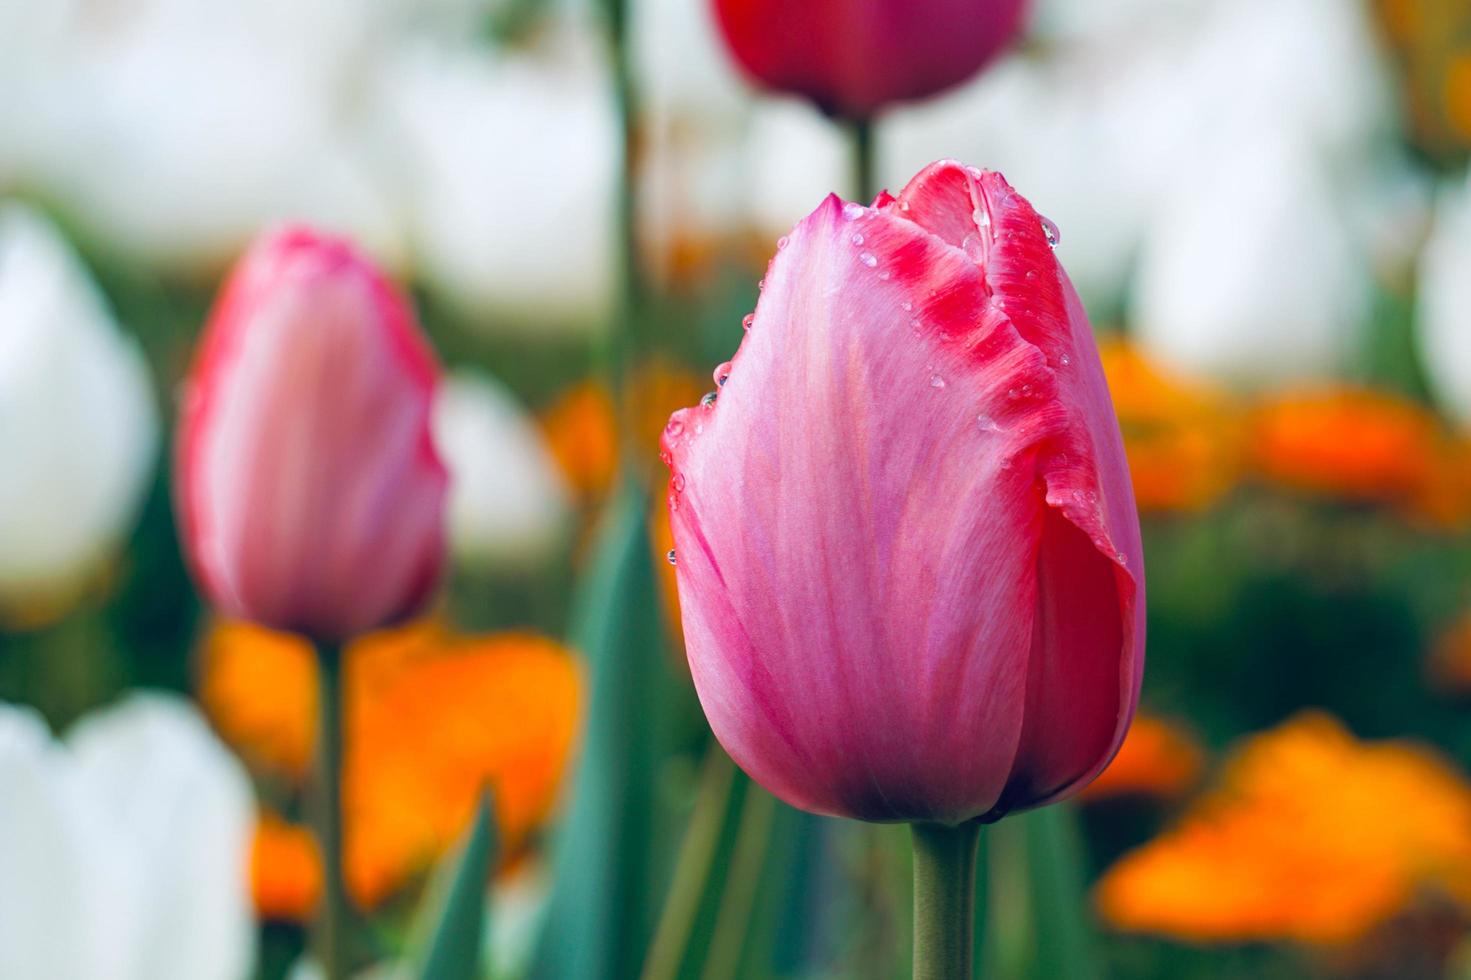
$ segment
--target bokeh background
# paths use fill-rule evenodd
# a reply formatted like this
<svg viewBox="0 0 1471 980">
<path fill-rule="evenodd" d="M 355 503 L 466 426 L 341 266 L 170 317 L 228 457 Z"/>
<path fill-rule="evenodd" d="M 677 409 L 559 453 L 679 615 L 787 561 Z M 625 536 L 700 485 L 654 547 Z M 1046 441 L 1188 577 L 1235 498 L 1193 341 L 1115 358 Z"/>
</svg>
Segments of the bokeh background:
<svg viewBox="0 0 1471 980">
<path fill-rule="evenodd" d="M 712 746 L 683 668 L 664 514 L 648 512 L 649 593 L 663 614 L 632 677 L 611 694 L 569 632 L 577 590 L 621 465 L 658 481 L 657 436 L 671 410 L 696 402 L 735 347 L 776 240 L 832 190 L 853 194 L 844 133 L 805 103 L 758 93 L 739 77 L 701 0 L 635 0 L 631 9 L 638 268 L 645 286 L 624 426 L 601 370 L 615 324 L 619 276 L 620 129 L 606 35 L 592 0 L 0 0 L 0 700 L 0 960 L 19 977 L 205 976 L 188 963 L 230 964 L 223 976 L 296 975 L 321 872 L 300 818 L 316 701 L 312 654 L 296 640 L 209 616 L 182 568 L 168 485 L 175 393 L 221 275 L 260 228 L 302 219 L 352 236 L 408 287 L 449 372 L 434 424 L 452 471 L 453 575 L 429 619 L 358 643 L 348 655 L 347 874 L 375 960 L 412 945 L 414 910 L 434 866 L 466 829 L 482 786 L 493 785 L 501 857 L 491 885 L 493 975 L 522 976 L 573 911 L 613 918 L 626 946 L 601 976 L 878 977 L 903 976 L 909 954 L 905 832 L 799 816 L 742 779 Z M 1143 711 L 1118 761 L 1075 805 L 999 824 L 985 841 L 983 957 L 991 976 L 1153 978 L 1471 978 L 1471 4 L 1445 0 L 1037 0 L 1022 44 L 970 84 L 878 120 L 879 175 L 892 188 L 939 156 L 1000 170 L 1062 229 L 1059 251 L 1097 326 L 1143 513 L 1151 608 Z M 577 760 L 640 773 L 648 808 L 594 857 L 638 884 L 614 910 L 578 902 L 548 844 L 592 803 L 568 787 Z M 658 710 L 589 719 L 588 704 L 617 695 Z M 631 716 L 658 730 L 632 738 Z"/>
</svg>

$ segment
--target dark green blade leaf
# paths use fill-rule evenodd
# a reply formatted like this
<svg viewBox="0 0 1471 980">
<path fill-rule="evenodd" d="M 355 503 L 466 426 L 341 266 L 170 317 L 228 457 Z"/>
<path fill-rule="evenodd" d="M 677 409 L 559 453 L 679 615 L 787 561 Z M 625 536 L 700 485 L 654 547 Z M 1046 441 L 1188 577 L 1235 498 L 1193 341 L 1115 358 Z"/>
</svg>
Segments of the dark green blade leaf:
<svg viewBox="0 0 1471 980">
<path fill-rule="evenodd" d="M 975 976 L 1006 980 L 1042 980 L 1059 977 L 1093 980 L 1100 976 L 1093 926 L 1085 888 L 1082 856 L 1075 812 L 1069 804 L 1057 804 L 1005 819 L 984 831 L 985 850 L 981 873 L 986 876 L 987 901 L 977 904 L 985 937 Z"/>
<path fill-rule="evenodd" d="M 1085 887 L 1081 843 L 1075 810 L 1071 804 L 1063 803 L 1042 808 L 1026 815 L 1028 844 L 1037 944 L 1035 977 L 1066 977 L 1078 980 L 1095 980 L 1099 975 L 1092 918 Z"/>
<path fill-rule="evenodd" d="M 588 573 L 581 586 L 574 620 L 573 643 L 587 658 L 591 678 L 589 703 L 576 771 L 556 841 L 554 888 L 532 974 L 547 980 L 637 977 L 651 937 L 659 896 L 652 843 L 656 821 L 656 783 L 663 759 L 664 718 L 670 699 L 655 571 L 648 539 L 646 495 L 630 482 L 618 493 L 599 535 Z"/>
<path fill-rule="evenodd" d="M 496 851 L 496 838 L 491 797 L 487 793 L 482 798 L 467 836 L 461 845 L 443 859 L 427 892 L 425 907 L 431 914 L 425 919 L 432 929 L 416 976 L 423 980 L 475 980 L 482 975 L 480 955 L 488 919 L 486 911 L 486 890 Z"/>
</svg>

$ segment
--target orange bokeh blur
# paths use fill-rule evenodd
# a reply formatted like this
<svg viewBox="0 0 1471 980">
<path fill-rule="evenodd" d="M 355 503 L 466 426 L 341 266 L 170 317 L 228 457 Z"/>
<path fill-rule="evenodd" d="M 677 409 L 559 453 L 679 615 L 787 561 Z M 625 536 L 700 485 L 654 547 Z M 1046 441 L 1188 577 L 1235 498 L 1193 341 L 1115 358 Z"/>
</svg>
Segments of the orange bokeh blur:
<svg viewBox="0 0 1471 980">
<path fill-rule="evenodd" d="M 1226 766 L 1218 786 L 1200 799 L 1177 827 L 1117 862 L 1099 882 L 1095 896 L 1104 919 L 1116 928 L 1160 934 L 1197 942 L 1289 939 L 1327 945 L 1355 940 L 1403 911 L 1428 892 L 1471 908 L 1471 785 L 1430 749 L 1407 742 L 1361 743 L 1331 716 L 1309 711 L 1247 742 Z"/>
<path fill-rule="evenodd" d="M 351 893 L 364 906 L 374 906 L 426 869 L 460 835 L 483 789 L 493 790 L 502 848 L 513 853 L 552 810 L 571 752 L 581 705 L 581 675 L 574 656 L 551 640 L 521 632 L 462 637 L 433 624 L 420 624 L 368 637 L 348 648 L 346 664 L 347 722 L 344 797 L 346 872 Z M 250 762 L 277 776 L 299 781 L 311 756 L 317 691 L 313 654 L 305 642 L 244 624 L 224 624 L 213 631 L 205 650 L 203 700 L 220 733 Z M 258 867 L 256 881 L 275 882 L 274 869 Z M 285 847 L 268 845 L 267 856 L 290 857 Z M 301 873 L 287 870 L 286 880 L 299 880 Z M 284 889 L 267 889 L 266 900 Z"/>
<path fill-rule="evenodd" d="M 1144 796 L 1172 800 L 1188 791 L 1198 779 L 1205 762 L 1205 754 L 1196 740 L 1182 726 L 1151 715 L 1139 715 L 1134 720 L 1119 753 L 1099 777 L 1080 794 L 1080 800 L 1091 801 L 1126 796 Z"/>
<path fill-rule="evenodd" d="M 1100 353 L 1124 439 L 1137 503 L 1142 511 L 1201 511 L 1220 499 L 1234 486 L 1240 471 L 1240 428 L 1237 411 L 1224 393 L 1207 384 L 1169 372 L 1126 341 L 1116 338 L 1101 338 Z"/>
</svg>

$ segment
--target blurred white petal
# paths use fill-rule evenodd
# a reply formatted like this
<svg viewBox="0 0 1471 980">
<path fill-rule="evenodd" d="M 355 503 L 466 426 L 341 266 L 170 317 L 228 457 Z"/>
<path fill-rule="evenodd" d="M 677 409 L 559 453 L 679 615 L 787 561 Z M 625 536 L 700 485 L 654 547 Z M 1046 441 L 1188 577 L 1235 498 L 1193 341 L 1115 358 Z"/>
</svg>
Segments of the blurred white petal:
<svg viewBox="0 0 1471 980">
<path fill-rule="evenodd" d="M 883 176 L 897 184 L 932 159 L 949 156 L 1002 172 L 1063 230 L 1061 257 L 1089 307 L 1111 315 L 1123 306 L 1141 239 L 1179 199 L 1179 180 L 1239 145 L 1271 142 L 1274 132 L 1293 132 L 1344 186 L 1353 186 L 1354 170 L 1389 127 L 1388 87 L 1363 6 L 1338 0 L 1135 0 L 1107 6 L 1064 0 L 1039 12 L 1040 23 L 1053 23 L 1056 43 L 1039 51 L 1011 56 L 951 95 L 888 115 L 881 133 Z"/>
<path fill-rule="evenodd" d="M 6 104 L 33 93 L 34 100 L 13 112 L 18 150 L 12 179 L 59 203 L 80 228 L 109 247 L 153 263 L 190 272 L 211 272 L 232 258 L 262 225 L 286 218 L 321 219 L 393 257 L 397 243 L 383 231 L 381 194 L 356 175 L 343 182 L 340 156 L 352 151 L 351 87 L 388 27 L 378 9 L 340 0 L 300 3 L 278 0 L 226 5 L 204 0 L 137 0 L 127 4 L 68 3 L 60 27 L 31 17 L 23 47 L 42 44 L 44 71 L 31 71 L 29 88 L 4 92 Z"/>
<path fill-rule="evenodd" d="M 451 546 L 456 558 L 469 564 L 493 564 L 540 557 L 561 540 L 570 515 L 570 494 L 537 429 L 510 391 L 488 376 L 471 370 L 454 373 L 441 387 L 435 409 L 434 436 L 451 475 L 448 517 Z"/>
<path fill-rule="evenodd" d="M 1368 304 L 1368 264 L 1352 243 L 1345 215 L 1319 160 L 1293 136 L 1261 133 L 1254 140 L 1237 144 L 1181 178 L 1168 195 L 1147 236 L 1138 271 L 1133 322 L 1139 341 L 1163 360 L 1193 372 L 1244 384 L 1296 381 L 1332 376 L 1360 341 Z"/>
<path fill-rule="evenodd" d="M 157 980 L 231 980 L 247 975 L 253 962 L 254 934 L 248 875 L 248 857 L 255 821 L 251 787 L 241 767 L 189 702 L 160 695 L 136 694 L 107 711 L 82 720 L 67 737 L 78 776 L 90 794 L 92 810 L 103 817 L 138 882 L 141 900 L 135 922 L 138 956 L 136 976 Z"/>
<path fill-rule="evenodd" d="M 0 205 L 0 457 L 7 461 L 0 485 L 0 596 L 17 596 L 63 589 L 116 546 L 133 521 L 158 445 L 158 421 L 146 364 L 135 340 L 122 334 L 81 263 L 46 220 L 17 205 Z"/>
<path fill-rule="evenodd" d="M 631 41 L 634 61 L 637 66 L 645 112 L 657 123 L 674 117 L 686 119 L 713 131 L 739 121 L 749 107 L 751 88 L 739 74 L 720 34 L 713 3 L 687 0 L 633 0 L 631 6 Z"/>
<path fill-rule="evenodd" d="M 253 922 L 248 902 L 247 858 L 255 810 L 246 775 L 187 702 L 166 696 L 135 695 L 119 705 L 80 721 L 65 744 L 54 742 L 42 721 L 28 709 L 0 704 L 0 777 L 7 789 L 7 805 L 0 809 L 0 976 L 79 980 L 239 980 L 249 974 L 254 958 Z"/>
<path fill-rule="evenodd" d="M 400 153 L 399 183 L 414 253 L 428 284 L 471 313 L 486 330 L 600 326 L 613 300 L 617 251 L 614 230 L 617 128 L 607 75 L 587 39 L 562 33 L 547 43 L 551 50 L 496 54 L 478 47 L 410 46 L 383 67 L 379 97 L 388 132 L 386 138 Z"/>
<path fill-rule="evenodd" d="M 1417 320 L 1418 344 L 1424 369 L 1439 402 L 1465 425 L 1471 426 L 1471 175 L 1458 186 L 1444 189 L 1436 205 L 1432 231 L 1420 263 Z"/>
<path fill-rule="evenodd" d="M 747 134 L 746 163 L 748 186 L 744 202 L 755 230 L 773 239 L 786 234 L 830 193 L 838 192 L 848 199 L 853 196 L 850 150 L 846 134 L 814 108 L 798 99 L 764 98 L 753 109 Z"/>
</svg>

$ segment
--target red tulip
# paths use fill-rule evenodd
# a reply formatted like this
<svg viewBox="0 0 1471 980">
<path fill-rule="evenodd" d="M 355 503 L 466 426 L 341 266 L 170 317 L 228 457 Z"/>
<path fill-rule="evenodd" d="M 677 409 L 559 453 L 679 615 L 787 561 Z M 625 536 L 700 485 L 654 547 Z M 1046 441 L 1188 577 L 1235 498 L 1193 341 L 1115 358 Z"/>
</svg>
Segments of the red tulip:
<svg viewBox="0 0 1471 980">
<path fill-rule="evenodd" d="M 999 816 L 1066 797 L 1093 779 L 1116 752 L 1135 709 L 1143 664 L 1145 602 L 1139 528 L 1122 443 L 1088 320 L 1052 249 L 1053 229 L 1001 176 L 942 161 L 920 173 L 897 198 L 884 194 L 868 209 L 831 196 L 781 243 L 747 334 L 715 399 L 673 415 L 664 436 L 683 623 L 693 679 L 716 736 L 745 771 L 785 801 L 812 812 L 873 820 L 957 822 Z"/>
<path fill-rule="evenodd" d="M 829 114 L 855 118 L 868 116 L 890 102 L 928 97 L 967 80 L 994 58 L 1020 31 L 1028 0 L 715 0 L 716 13 L 729 47 L 744 70 L 759 84 L 808 97 Z"/>
<path fill-rule="evenodd" d="M 267 236 L 253 247 L 233 272 L 213 313 L 184 389 L 176 478 L 183 541 L 197 578 L 210 599 L 226 614 L 326 641 L 338 641 L 400 619 L 420 607 L 439 577 L 444 551 L 443 515 L 447 478 L 430 438 L 430 410 L 439 374 L 435 359 L 404 297 L 346 242 L 292 227 Z"/>
</svg>

